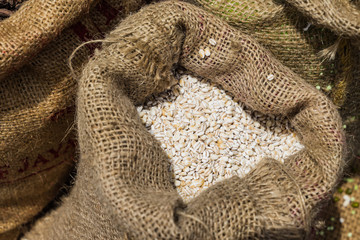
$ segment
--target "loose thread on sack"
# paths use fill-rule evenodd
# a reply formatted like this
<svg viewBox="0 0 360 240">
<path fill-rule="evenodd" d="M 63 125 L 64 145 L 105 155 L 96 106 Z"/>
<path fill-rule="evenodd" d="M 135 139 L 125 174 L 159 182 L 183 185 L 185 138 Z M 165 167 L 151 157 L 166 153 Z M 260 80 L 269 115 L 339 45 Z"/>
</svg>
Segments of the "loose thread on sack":
<svg viewBox="0 0 360 240">
<path fill-rule="evenodd" d="M 325 61 L 330 61 L 334 60 L 340 44 L 342 42 L 343 38 L 339 37 L 335 42 L 335 43 L 327 48 L 324 49 L 318 52 L 318 56 L 323 59 L 322 62 L 323 63 Z"/>
<path fill-rule="evenodd" d="M 69 66 L 72 77 L 75 79 L 76 77 L 74 69 L 72 65 L 72 60 L 75 56 L 77 51 L 79 50 L 83 47 L 89 44 L 96 43 L 113 43 L 117 41 L 111 40 L 111 41 L 103 39 L 98 39 L 96 40 L 91 40 L 83 43 L 78 46 L 71 54 L 68 60 L 68 66 Z"/>
<path fill-rule="evenodd" d="M 61 140 L 60 142 L 64 142 L 64 141 L 67 137 L 72 131 L 73 130 L 75 129 L 75 120 L 73 120 L 70 127 L 69 126 L 65 132 L 65 135 L 64 136 Z"/>
<path fill-rule="evenodd" d="M 198 218 L 192 215 L 188 214 L 178 211 L 177 214 L 184 217 L 189 218 L 197 222 L 205 228 L 205 230 L 209 233 L 209 237 L 210 235 L 212 239 L 216 239 L 215 238 L 211 233 L 210 230 L 204 222 Z"/>
</svg>

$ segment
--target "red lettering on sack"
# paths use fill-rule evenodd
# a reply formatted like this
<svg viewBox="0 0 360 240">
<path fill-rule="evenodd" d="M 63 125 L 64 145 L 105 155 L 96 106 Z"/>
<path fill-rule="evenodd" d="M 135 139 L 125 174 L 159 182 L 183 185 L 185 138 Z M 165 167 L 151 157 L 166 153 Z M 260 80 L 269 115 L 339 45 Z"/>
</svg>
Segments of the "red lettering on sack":
<svg viewBox="0 0 360 240">
<path fill-rule="evenodd" d="M 109 25 L 112 20 L 116 18 L 119 13 L 122 9 L 121 7 L 119 10 L 113 7 L 107 2 L 103 0 L 101 2 L 96 5 L 96 9 L 106 18 L 106 25 Z M 77 22 L 77 23 L 71 26 L 71 27 L 75 34 L 79 37 L 81 41 L 86 42 L 96 38 L 90 33 L 90 32 L 85 25 L 80 22 Z M 98 43 L 88 43 L 90 44 L 86 44 L 86 46 L 90 51 L 90 55 L 94 55 L 93 54 L 96 48 L 100 48 L 102 44 Z M 93 20 L 94 19 L 90 18 L 90 21 L 96 29 L 101 36 L 102 37 L 104 37 L 104 33 L 101 30 Z"/>
<path fill-rule="evenodd" d="M 0 179 L 5 179 L 8 177 L 5 175 L 9 174 L 8 170 L 6 170 L 10 168 L 10 166 L 6 165 L 3 166 L 0 166 Z"/>
<path fill-rule="evenodd" d="M 48 162 L 49 162 L 49 160 L 45 158 L 41 155 L 39 154 L 33 166 L 34 167 L 38 167 L 36 166 L 40 163 L 45 164 Z"/>
<path fill-rule="evenodd" d="M 60 143 L 57 149 L 49 149 L 51 150 L 47 151 L 53 155 L 55 159 L 59 157 L 59 154 L 62 147 L 62 144 Z"/>
<path fill-rule="evenodd" d="M 59 118 L 68 113 L 70 113 L 74 112 L 74 107 L 72 106 L 66 108 L 53 113 L 52 112 L 50 116 L 49 116 L 44 119 L 44 123 L 46 121 L 57 121 Z"/>
<path fill-rule="evenodd" d="M 64 153 L 69 152 L 67 151 L 71 148 L 75 148 L 76 146 L 75 140 L 74 142 L 72 139 L 69 139 L 69 140 L 64 150 Z"/>
<path fill-rule="evenodd" d="M 52 114 L 48 117 L 49 120 L 54 121 L 58 120 L 60 116 L 62 116 L 65 112 L 65 110 L 61 110 Z"/>
<path fill-rule="evenodd" d="M 113 20 L 119 14 L 119 10 L 118 10 L 113 7 L 108 3 L 104 0 L 103 0 L 98 4 L 96 5 L 96 9 L 104 16 L 105 16 L 107 20 L 105 24 L 108 25 L 110 24 L 111 20 Z M 120 10 L 122 10 L 121 8 Z"/>
<path fill-rule="evenodd" d="M 27 156 L 26 158 L 22 160 L 23 164 L 23 168 L 21 168 L 17 171 L 20 173 L 25 172 L 29 167 L 29 160 Z"/>
<path fill-rule="evenodd" d="M 0 167 L 0 184 L 7 184 L 17 182 L 38 174 L 49 171 L 54 168 L 65 163 L 70 164 L 74 163 L 75 159 L 74 154 L 69 155 L 68 153 L 76 147 L 76 143 L 73 139 L 69 139 L 66 143 L 59 144 L 58 146 L 47 151 L 43 154 L 38 154 L 36 158 L 28 157 L 21 159 L 18 163 L 13 166 L 6 164 Z M 61 157 L 65 154 L 66 158 Z M 60 161 L 55 159 L 61 159 Z"/>
</svg>

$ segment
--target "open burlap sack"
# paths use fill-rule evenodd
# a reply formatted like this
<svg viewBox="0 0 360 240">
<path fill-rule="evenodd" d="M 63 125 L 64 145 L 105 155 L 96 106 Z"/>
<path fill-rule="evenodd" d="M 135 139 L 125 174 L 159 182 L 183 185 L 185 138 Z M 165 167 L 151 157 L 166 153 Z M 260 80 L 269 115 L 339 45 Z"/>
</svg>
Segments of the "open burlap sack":
<svg viewBox="0 0 360 240">
<path fill-rule="evenodd" d="M 338 112 L 330 100 L 282 64 L 252 38 L 235 29 L 216 17 L 188 3 L 169 1 L 151 5 L 128 17 L 105 38 L 102 50 L 98 51 L 85 67 L 80 78 L 77 102 L 77 117 L 80 151 L 77 179 L 73 188 L 60 207 L 38 221 L 23 239 L 299 239 L 307 237 L 320 205 L 327 202 L 342 172 L 345 141 Z M 183 203 L 172 182 L 168 158 L 155 139 L 142 124 L 134 105 L 143 102 L 146 97 L 169 87 L 175 80 L 173 74 L 177 66 L 182 66 L 193 74 L 207 78 L 220 85 L 249 107 L 266 114 L 280 114 L 288 117 L 305 147 L 303 151 L 286 159 L 285 164 L 266 158 L 243 179 L 235 176 L 211 187 L 187 204 Z M 198 56 L 199 48 L 210 47 L 211 55 L 205 59 Z M 214 46 L 209 43 L 210 37 L 218 43 Z"/>
<path fill-rule="evenodd" d="M 91 10 L 90 14 L 84 16 L 80 22 L 74 22 L 75 16 L 88 12 L 88 1 L 48 1 L 28 0 L 22 8 L 8 19 L 0 22 L 0 76 L 0 143 L 0 239 L 14 239 L 9 235 L 15 236 L 22 224 L 28 222 L 53 199 L 72 168 L 75 155 L 75 141 L 68 136 L 74 124 L 76 82 L 73 78 L 68 67 L 68 58 L 77 46 L 86 41 L 104 36 L 109 30 L 131 11 L 137 10 L 142 2 L 137 0 L 124 2 L 115 0 L 101 1 Z M 96 45 L 89 45 L 79 51 L 73 62 L 76 72 L 95 50 Z M 14 68 L 20 68 L 14 73 L 8 73 Z M 40 50 L 41 52 L 29 60 L 31 56 Z"/>
<path fill-rule="evenodd" d="M 312 85 L 320 87 L 331 97 L 336 105 L 342 106 L 346 98 L 346 94 L 352 83 L 349 73 L 354 67 L 351 62 L 349 54 L 344 57 L 335 56 L 335 52 L 342 53 L 346 47 L 353 51 L 357 51 L 349 42 L 343 39 L 348 37 L 359 38 L 358 34 L 360 23 L 359 17 L 360 13 L 348 0 L 332 1 L 306 1 L 300 0 L 278 1 L 269 0 L 261 1 L 239 0 L 226 1 L 218 0 L 194 0 L 207 10 L 219 16 L 242 31 L 249 34 L 272 52 L 282 63 L 290 68 Z M 325 61 L 323 55 L 332 58 Z"/>
</svg>

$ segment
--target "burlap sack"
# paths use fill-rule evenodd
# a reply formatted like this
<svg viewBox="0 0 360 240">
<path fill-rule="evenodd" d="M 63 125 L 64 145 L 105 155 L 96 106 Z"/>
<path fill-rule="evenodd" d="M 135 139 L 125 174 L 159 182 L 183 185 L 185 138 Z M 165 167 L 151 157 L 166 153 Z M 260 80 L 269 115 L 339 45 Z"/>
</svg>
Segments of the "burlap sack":
<svg viewBox="0 0 360 240">
<path fill-rule="evenodd" d="M 335 1 L 329 0 L 319 0 L 315 1 L 299 0 L 287 0 L 287 1 L 305 14 L 309 16 L 313 19 L 318 23 L 322 25 L 327 27 L 339 35 L 359 39 L 360 37 L 360 13 L 359 9 L 348 0 L 339 0 Z"/>
<path fill-rule="evenodd" d="M 0 59 L 0 79 L 7 75 L 9 72 L 13 72 L 26 63 L 44 47 L 58 36 L 61 31 L 71 24 L 82 14 L 89 11 L 91 3 L 96 2 L 93 0 L 80 0 L 72 1 L 68 0 L 52 1 L 48 1 L 32 0 L 25 4 L 13 15 L 9 18 L 1 22 L 0 33 L 0 47 L 2 56 Z"/>
<path fill-rule="evenodd" d="M 217 0 L 193 0 L 208 10 L 217 15 L 235 27 L 249 34 L 266 47 L 283 63 L 309 83 L 314 86 L 320 87 L 332 100 L 338 106 L 343 120 L 348 142 L 349 162 L 358 162 L 360 139 L 360 52 L 359 46 L 360 6 L 360 0 L 341 0 L 333 1 L 315 0 L 309 1 L 299 0 L 277 1 L 268 0 L 260 1 L 238 0 L 227 1 Z M 325 211 L 331 217 L 333 207 L 326 207 Z M 358 229 L 357 223 L 351 225 Z M 344 233 L 342 238 L 349 238 Z M 350 226 L 344 229 L 350 230 Z"/>
<path fill-rule="evenodd" d="M 74 126 L 75 100 L 76 83 L 71 76 L 67 61 L 74 49 L 83 42 L 104 36 L 116 24 L 131 11 L 136 10 L 140 7 L 141 1 L 127 1 L 125 4 L 117 0 L 101 1 L 79 22 L 74 22 L 80 14 L 84 15 L 88 10 L 90 1 L 48 1 L 28 0 L 14 15 L 0 23 L 0 102 L 0 239 L 14 239 L 8 235 L 15 236 L 22 224 L 28 222 L 53 199 L 72 168 L 75 155 L 74 140 L 69 137 L 71 130 Z M 97 46 L 93 44 L 81 49 L 73 60 L 74 67 L 77 72 Z M 17 69 L 16 73 L 9 73 Z M 42 50 L 38 55 L 33 55 Z"/>
<path fill-rule="evenodd" d="M 344 196 L 347 195 L 355 201 L 352 202 L 360 202 L 360 189 L 358 189 L 360 185 L 360 102 L 360 50 L 352 53 L 354 56 L 353 60 L 354 64 L 353 81 L 347 93 L 348 96 L 345 103 L 340 110 L 344 120 L 343 122 L 346 127 L 346 131 L 348 142 L 350 146 L 349 153 L 353 160 L 347 172 L 349 178 L 353 179 L 353 182 L 345 181 L 337 187 L 342 190 L 336 192 L 333 196 L 333 200 L 329 206 L 325 207 L 324 211 L 326 222 L 324 228 L 318 231 L 317 239 L 360 239 L 360 233 L 359 229 L 360 219 L 360 213 L 359 208 L 354 207 L 350 204 L 346 207 L 343 205 L 344 201 Z M 339 222 L 342 217 L 343 223 Z M 350 189 L 351 194 L 347 194 L 349 193 L 348 189 Z"/>
<path fill-rule="evenodd" d="M 345 141 L 338 112 L 331 101 L 278 61 L 254 39 L 231 27 L 218 18 L 188 3 L 170 1 L 151 5 L 128 17 L 105 39 L 102 50 L 98 51 L 85 67 L 80 78 L 77 102 L 77 117 L 80 151 L 77 180 L 73 189 L 60 207 L 36 223 L 32 230 L 25 235 L 24 239 L 301 239 L 307 236 L 320 206 L 328 200 L 335 185 L 342 172 Z M 143 102 L 146 97 L 169 87 L 175 80 L 173 73 L 177 66 L 182 66 L 193 74 L 207 78 L 220 85 L 249 107 L 266 114 L 280 114 L 288 117 L 305 147 L 303 151 L 286 159 L 284 165 L 273 159 L 266 158 L 244 178 L 233 177 L 216 184 L 185 205 L 175 189 L 169 168 L 169 162 L 160 145 L 142 124 L 134 105 Z M 203 60 L 199 55 L 199 48 L 210 47 L 211 55 Z M 214 46 L 209 43 L 210 37 L 218 43 Z M 268 75 L 274 75 L 274 80 L 268 80 Z"/>
<path fill-rule="evenodd" d="M 343 106 L 347 92 L 352 83 L 349 73 L 352 67 L 350 55 L 335 57 L 336 52 L 342 53 L 345 47 L 356 51 L 343 37 L 359 37 L 356 33 L 360 30 L 355 27 L 360 25 L 359 12 L 348 0 L 334 1 L 315 1 L 289 0 L 290 5 L 283 1 L 267 0 L 263 1 L 237 0 L 232 1 L 212 0 L 194 0 L 207 10 L 219 16 L 242 31 L 249 34 L 272 52 L 281 62 L 303 78 L 312 85 L 320 87 L 325 93 L 331 97 L 336 105 Z M 324 59 L 323 55 L 327 56 L 332 59 Z M 335 34 L 339 34 L 340 38 Z"/>
</svg>

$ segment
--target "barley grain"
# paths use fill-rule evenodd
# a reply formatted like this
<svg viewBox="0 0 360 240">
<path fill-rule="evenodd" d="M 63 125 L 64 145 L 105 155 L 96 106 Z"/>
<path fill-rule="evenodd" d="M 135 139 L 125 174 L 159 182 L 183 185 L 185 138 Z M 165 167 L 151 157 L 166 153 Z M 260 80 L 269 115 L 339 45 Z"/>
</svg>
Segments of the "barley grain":
<svg viewBox="0 0 360 240">
<path fill-rule="evenodd" d="M 209 41 L 210 44 L 214 46 L 215 46 L 217 42 L 214 40 L 216 39 L 210 38 Z"/>
<path fill-rule="evenodd" d="M 277 116 L 267 116 L 257 113 L 252 113 L 241 103 L 237 103 L 221 89 L 204 81 L 200 81 L 190 76 L 183 76 L 180 80 L 178 85 L 174 86 L 171 90 L 152 98 L 143 106 L 139 106 L 137 109 L 142 120 L 149 131 L 161 142 L 161 146 L 169 156 L 175 180 L 175 185 L 186 202 L 198 194 L 204 189 L 223 179 L 228 178 L 235 174 L 242 177 L 252 170 L 263 157 L 271 157 L 281 161 L 303 148 L 296 136 L 291 130 L 287 121 Z M 217 45 L 211 38 L 208 42 L 212 45 Z M 201 49 L 204 56 L 205 58 L 205 51 Z"/>
</svg>

